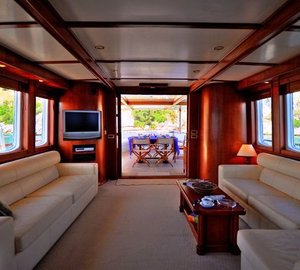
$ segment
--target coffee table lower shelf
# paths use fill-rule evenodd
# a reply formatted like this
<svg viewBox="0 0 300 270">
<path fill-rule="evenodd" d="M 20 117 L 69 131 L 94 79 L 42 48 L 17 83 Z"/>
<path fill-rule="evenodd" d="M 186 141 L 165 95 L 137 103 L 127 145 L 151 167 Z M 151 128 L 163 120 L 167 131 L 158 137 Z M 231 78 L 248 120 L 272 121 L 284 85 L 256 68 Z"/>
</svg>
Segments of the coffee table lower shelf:
<svg viewBox="0 0 300 270">
<path fill-rule="evenodd" d="M 193 206 L 193 202 L 201 198 L 201 196 L 182 184 L 185 181 L 177 181 L 180 191 L 180 204 L 179 208 L 180 212 L 184 213 L 193 234 L 197 242 L 197 254 L 202 255 L 208 252 L 230 252 L 236 255 L 241 254 L 236 242 L 237 233 L 239 226 L 239 215 L 245 214 L 244 209 L 239 205 L 233 209 L 229 208 L 216 207 L 209 209 L 203 208 L 199 205 Z M 189 215 L 192 214 L 196 216 L 196 222 L 190 221 Z M 219 189 L 215 194 L 226 194 Z"/>
</svg>

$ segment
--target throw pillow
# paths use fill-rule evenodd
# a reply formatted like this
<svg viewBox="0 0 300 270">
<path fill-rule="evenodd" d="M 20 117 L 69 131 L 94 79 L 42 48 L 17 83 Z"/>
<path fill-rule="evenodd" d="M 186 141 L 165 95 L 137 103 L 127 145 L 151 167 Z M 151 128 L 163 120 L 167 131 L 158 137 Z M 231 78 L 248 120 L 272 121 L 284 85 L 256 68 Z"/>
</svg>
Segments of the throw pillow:
<svg viewBox="0 0 300 270">
<path fill-rule="evenodd" d="M 13 217 L 13 213 L 12 210 L 9 208 L 10 207 L 0 201 L 0 216 L 9 216 Z"/>
</svg>

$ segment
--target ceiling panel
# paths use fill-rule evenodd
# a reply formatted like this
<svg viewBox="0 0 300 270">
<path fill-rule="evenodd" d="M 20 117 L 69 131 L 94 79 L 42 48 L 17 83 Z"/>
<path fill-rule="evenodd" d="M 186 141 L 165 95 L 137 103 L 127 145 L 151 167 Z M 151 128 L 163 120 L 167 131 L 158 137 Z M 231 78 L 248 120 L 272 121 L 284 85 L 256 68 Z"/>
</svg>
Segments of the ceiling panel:
<svg viewBox="0 0 300 270">
<path fill-rule="evenodd" d="M 64 77 L 71 80 L 89 80 L 97 78 L 81 64 L 71 63 L 73 64 L 45 64 L 41 65 Z"/>
<path fill-rule="evenodd" d="M 46 31 L 42 28 L 38 26 L 27 28 L 0 28 L 0 44 L 21 55 L 25 57 L 30 60 L 37 61 L 43 61 L 72 60 L 76 59 Z"/>
<path fill-rule="evenodd" d="M 15 1 L 9 0 L 1 0 L 0 3 L 0 22 L 19 22 L 30 21 L 34 21 L 34 19 L 25 12 Z"/>
<path fill-rule="evenodd" d="M 133 79 L 135 80 L 128 79 L 126 80 L 113 80 L 113 81 L 117 87 L 140 86 L 138 85 L 141 83 L 167 83 L 169 87 L 187 87 L 194 81 L 178 80 L 171 80 L 173 81 L 167 80 L 152 80 L 148 79 L 140 80 Z"/>
<path fill-rule="evenodd" d="M 169 28 L 154 28 L 143 27 L 139 28 L 80 28 L 72 29 L 83 44 L 96 59 L 108 60 L 113 59 L 132 59 L 136 60 L 140 59 L 173 60 L 196 60 L 207 61 L 218 60 L 231 50 L 252 31 L 250 30 L 205 29 Z M 95 49 L 95 45 L 103 45 L 106 49 L 100 50 Z M 224 49 L 219 51 L 213 49 L 217 46 L 224 46 Z"/>
<path fill-rule="evenodd" d="M 272 27 L 277 20 L 289 30 L 277 36 L 242 60 L 244 62 L 277 64 L 300 54 L 300 34 L 297 30 L 298 22 L 291 29 L 283 20 L 289 22 L 288 15 L 299 10 L 299 6 L 287 0 L 190 0 L 186 1 L 178 0 L 100 0 L 51 0 L 39 2 L 39 9 L 34 9 L 35 0 L 26 0 L 20 1 L 37 19 L 42 18 L 40 24 L 53 30 L 61 18 L 57 18 L 48 5 L 48 1 L 67 22 L 51 33 L 59 37 L 71 30 L 65 45 L 69 47 L 71 39 L 74 44 L 74 53 L 78 59 L 71 54 L 40 26 L 31 24 L 34 20 L 12 0 L 0 0 L 0 45 L 5 47 L 59 74 L 68 79 L 81 80 L 98 80 L 109 75 L 116 85 L 124 86 L 137 85 L 141 82 L 167 82 L 171 86 L 177 85 L 186 86 L 191 85 L 192 80 L 223 80 L 238 81 L 268 68 L 266 65 L 238 65 L 230 67 L 239 57 L 229 60 L 231 55 L 244 55 L 243 51 L 235 48 L 256 31 L 253 26 L 243 30 L 243 23 L 262 23 L 282 5 L 287 3 L 283 11 L 271 20 L 271 28 L 265 29 L 259 29 L 257 33 L 264 30 L 268 35 L 268 29 L 276 33 L 276 29 Z M 215 78 L 213 73 L 227 61 L 230 68 Z M 97 22 L 126 23 L 115 27 L 97 27 Z M 258 45 L 262 37 L 256 34 L 257 42 L 250 42 L 248 53 Z M 93 27 L 87 28 L 75 22 L 96 22 Z M 211 23 L 208 28 L 198 28 L 194 23 Z M 227 25 L 218 29 L 218 24 L 236 23 L 237 25 L 224 29 Z M 84 66 L 89 66 L 99 76 L 95 76 Z M 142 25 L 128 26 L 130 22 L 140 22 Z M 104 45 L 104 50 L 95 49 L 95 45 Z M 102 70 L 94 69 L 94 59 Z M 224 50 L 214 50 L 218 46 L 224 46 Z M 74 63 L 74 60 L 82 61 L 85 65 Z M 68 29 L 68 22 L 72 23 L 73 29 Z M 163 25 L 164 22 L 175 25 Z M 151 22 L 159 24 L 151 26 Z M 198 73 L 192 72 L 199 69 Z M 72 38 L 73 32 L 76 37 Z M 222 63 L 216 64 L 223 59 Z"/>
<path fill-rule="evenodd" d="M 74 20 L 85 21 L 136 21 L 187 22 L 213 22 L 260 23 L 270 15 L 286 1 L 282 0 L 215 0 L 191 0 L 187 1 L 179 0 L 154 0 L 150 1 L 142 0 L 104 0 L 100 1 L 88 0 L 50 0 L 50 2 L 58 11 L 65 20 L 76 21 Z"/>
<path fill-rule="evenodd" d="M 171 78 L 190 79 L 188 78 L 196 79 L 200 76 L 204 75 L 214 65 L 199 65 L 184 63 L 126 63 L 122 62 L 122 63 L 109 64 L 108 66 L 111 71 L 112 78 L 159 78 Z"/>
<path fill-rule="evenodd" d="M 279 63 L 287 60 L 300 54 L 300 32 L 294 31 L 287 31 L 283 32 L 268 42 L 248 56 L 241 61 L 260 63 Z"/>
<path fill-rule="evenodd" d="M 267 69 L 269 67 L 265 66 L 259 66 L 241 65 L 234 65 L 228 69 L 220 75 L 213 79 L 215 79 L 215 80 L 234 81 L 238 81 L 244 79 L 257 73 Z"/>
</svg>

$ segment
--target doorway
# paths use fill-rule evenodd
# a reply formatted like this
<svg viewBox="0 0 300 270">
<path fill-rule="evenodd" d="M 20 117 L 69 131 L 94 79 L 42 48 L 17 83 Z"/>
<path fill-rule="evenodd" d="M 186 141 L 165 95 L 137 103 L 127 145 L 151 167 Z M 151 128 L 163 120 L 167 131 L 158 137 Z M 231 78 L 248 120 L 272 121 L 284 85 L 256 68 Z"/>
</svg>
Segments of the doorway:
<svg viewBox="0 0 300 270">
<path fill-rule="evenodd" d="M 154 95 L 122 94 L 120 97 L 120 107 L 119 111 L 120 117 L 119 126 L 120 134 L 121 178 L 146 178 L 161 177 L 165 178 L 172 177 L 186 177 L 186 170 L 187 128 L 187 95 Z M 150 153 L 146 157 L 146 162 L 137 162 L 137 157 L 134 152 L 132 142 L 134 138 L 147 138 L 151 141 L 150 146 Z M 172 138 L 173 144 L 173 153 L 169 155 L 167 162 L 159 162 L 160 157 L 157 153 L 157 142 L 159 138 Z"/>
</svg>

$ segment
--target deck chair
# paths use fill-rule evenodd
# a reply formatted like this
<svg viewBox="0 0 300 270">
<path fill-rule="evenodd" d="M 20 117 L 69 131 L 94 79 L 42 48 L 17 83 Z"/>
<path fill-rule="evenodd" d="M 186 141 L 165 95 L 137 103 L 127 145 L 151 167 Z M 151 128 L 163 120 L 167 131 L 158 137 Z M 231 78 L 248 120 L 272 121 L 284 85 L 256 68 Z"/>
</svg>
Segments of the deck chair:
<svg viewBox="0 0 300 270">
<path fill-rule="evenodd" d="M 146 159 L 148 155 L 149 155 L 151 150 L 151 146 L 150 139 L 148 138 L 133 138 L 132 143 L 132 152 L 136 158 L 136 159 L 133 164 L 132 167 L 137 163 L 146 163 L 149 167 L 150 165 L 150 164 L 148 160 Z"/>
<path fill-rule="evenodd" d="M 155 144 L 155 150 L 158 157 L 158 161 L 157 159 L 156 164 L 157 165 L 163 162 L 167 162 L 168 163 L 173 167 L 172 163 L 170 162 L 169 157 L 170 155 L 174 154 L 174 138 L 158 138 Z"/>
</svg>

